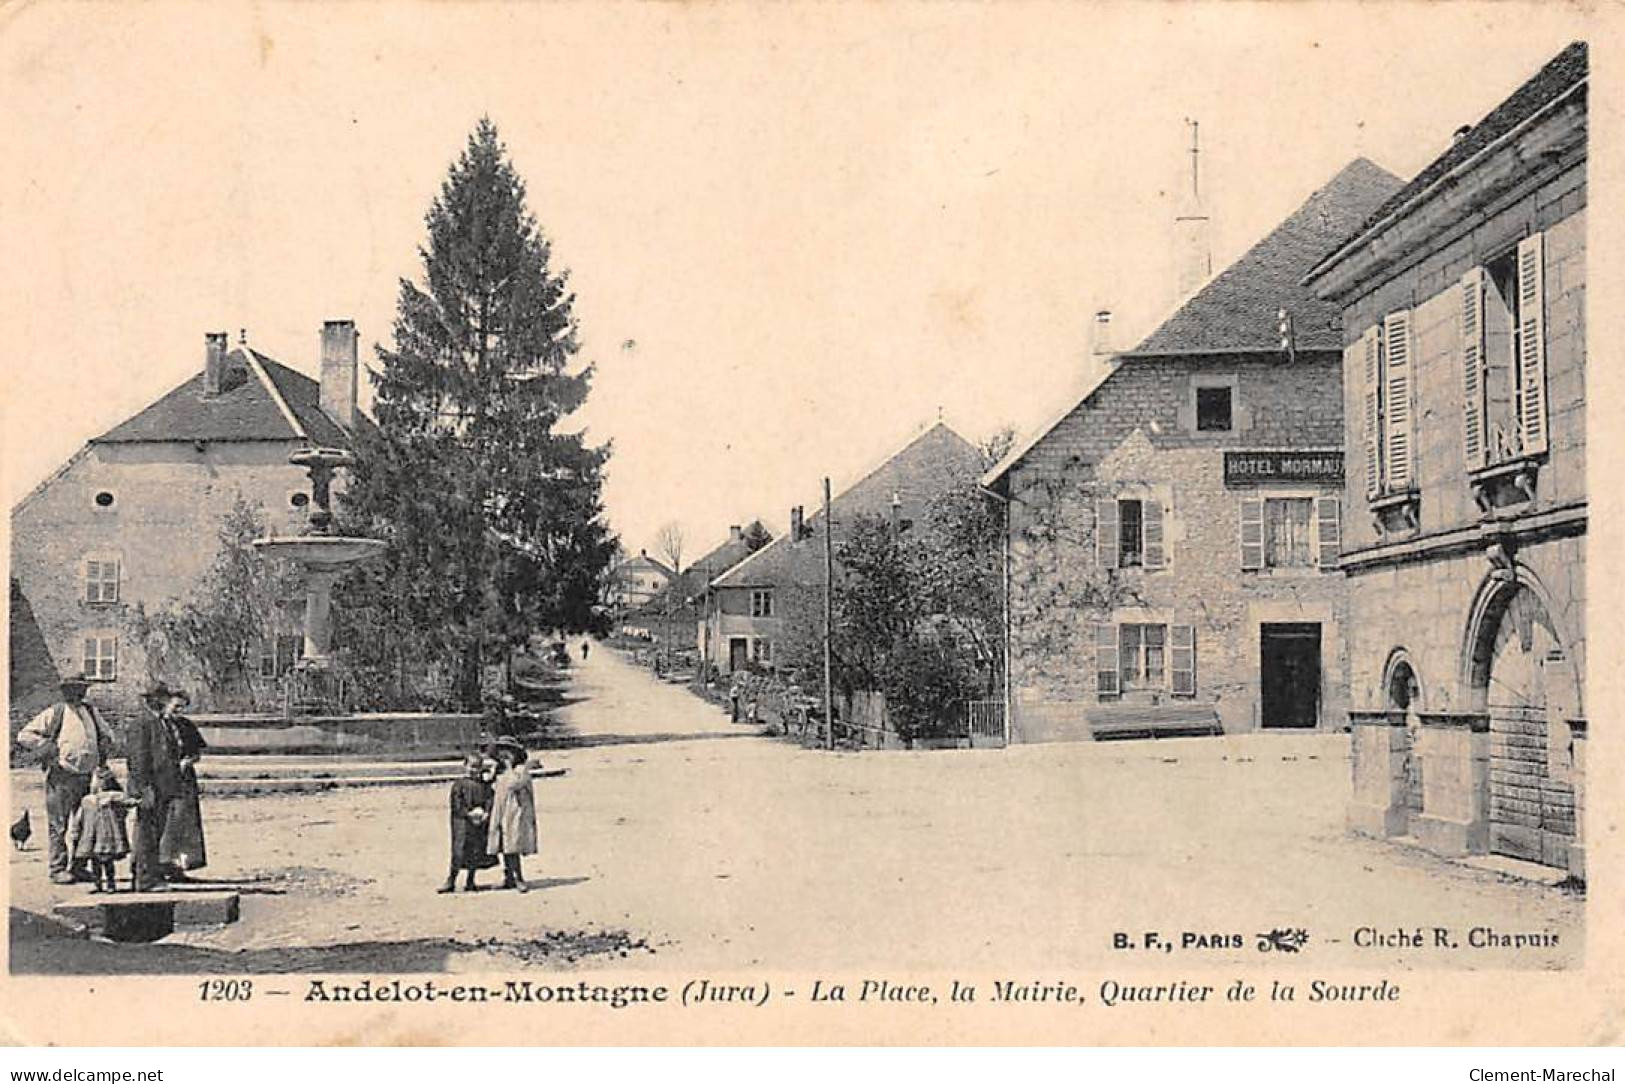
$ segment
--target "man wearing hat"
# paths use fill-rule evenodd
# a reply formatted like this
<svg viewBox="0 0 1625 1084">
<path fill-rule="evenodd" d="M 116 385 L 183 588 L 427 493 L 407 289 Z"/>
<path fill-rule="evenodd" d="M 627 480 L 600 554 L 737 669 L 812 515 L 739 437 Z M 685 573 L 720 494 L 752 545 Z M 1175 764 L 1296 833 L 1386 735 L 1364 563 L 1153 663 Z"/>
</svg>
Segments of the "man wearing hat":
<svg viewBox="0 0 1625 1084">
<path fill-rule="evenodd" d="M 37 757 L 46 774 L 46 812 L 48 831 L 48 871 L 52 883 L 70 884 L 77 880 L 91 880 L 82 863 L 75 867 L 66 843 L 67 823 L 88 792 L 92 775 L 105 764 L 117 739 L 95 709 L 83 699 L 89 683 L 81 676 L 71 676 L 60 681 L 61 699 L 35 716 L 18 734 L 17 745 Z"/>
<path fill-rule="evenodd" d="M 181 695 L 160 682 L 141 696 L 147 710 L 128 727 L 126 734 L 126 752 L 129 776 L 127 793 L 136 803 L 138 839 L 134 841 L 134 878 L 136 891 L 159 891 L 166 888 L 160 864 L 160 846 L 173 802 L 185 794 L 185 779 L 181 762 L 184 754 L 179 734 L 168 713 L 171 705 Z"/>
</svg>

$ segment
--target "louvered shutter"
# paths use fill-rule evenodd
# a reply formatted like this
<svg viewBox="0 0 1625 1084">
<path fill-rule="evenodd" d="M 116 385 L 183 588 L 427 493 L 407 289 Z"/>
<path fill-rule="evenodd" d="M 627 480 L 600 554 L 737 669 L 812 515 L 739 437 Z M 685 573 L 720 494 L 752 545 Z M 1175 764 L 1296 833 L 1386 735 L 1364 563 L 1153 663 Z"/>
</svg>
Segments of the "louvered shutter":
<svg viewBox="0 0 1625 1084">
<path fill-rule="evenodd" d="M 1194 629 L 1192 625 L 1173 625 L 1170 629 L 1170 654 L 1171 692 L 1177 696 L 1194 696 L 1196 691 Z"/>
<path fill-rule="evenodd" d="M 1546 453 L 1548 446 L 1547 401 L 1544 340 L 1543 235 L 1538 233 L 1520 242 L 1517 253 L 1518 295 L 1519 428 L 1524 455 Z"/>
<path fill-rule="evenodd" d="M 1164 567 L 1166 563 L 1164 536 L 1164 524 L 1163 507 L 1159 501 L 1145 500 L 1142 506 L 1143 565 L 1146 569 L 1159 569 Z"/>
<path fill-rule="evenodd" d="M 1316 502 L 1317 556 L 1319 566 L 1323 569 L 1336 569 L 1340 553 L 1340 499 L 1336 497 L 1319 497 Z"/>
<path fill-rule="evenodd" d="M 1413 478 L 1413 444 L 1411 398 L 1411 313 L 1407 309 L 1390 314 L 1384 321 L 1383 374 L 1386 442 L 1384 449 L 1387 487 L 1392 490 L 1409 489 Z"/>
<path fill-rule="evenodd" d="M 1097 692 L 1102 695 L 1116 695 L 1120 692 L 1119 679 L 1119 669 L 1118 630 L 1115 624 L 1101 623 L 1096 625 L 1095 638 L 1095 654 L 1097 685 Z"/>
<path fill-rule="evenodd" d="M 1461 312 L 1464 451 L 1467 470 L 1483 468 L 1488 462 L 1484 367 L 1485 360 L 1483 319 L 1484 275 L 1482 268 L 1474 267 L 1461 278 Z"/>
<path fill-rule="evenodd" d="M 104 675 L 108 680 L 116 680 L 118 675 L 119 657 L 119 641 L 117 637 L 112 637 L 107 641 L 108 647 L 106 654 L 107 660 L 106 669 Z"/>
<path fill-rule="evenodd" d="M 1119 530 L 1117 501 L 1113 499 L 1100 499 L 1096 503 L 1097 547 L 1098 560 L 1101 566 L 1107 568 L 1117 568 L 1119 561 Z"/>
<path fill-rule="evenodd" d="M 1243 498 L 1240 503 L 1240 557 L 1242 570 L 1260 570 L 1264 563 L 1264 500 L 1256 498 Z"/>
<path fill-rule="evenodd" d="M 1363 437 L 1367 499 L 1375 499 L 1382 491 L 1383 418 L 1382 409 L 1383 386 L 1379 327 L 1374 325 L 1367 329 L 1356 346 L 1362 373 L 1363 419 Z"/>
<path fill-rule="evenodd" d="M 87 678 L 95 678 L 97 667 L 96 661 L 98 653 L 97 648 L 97 640 L 93 637 L 85 637 L 81 675 Z"/>
<path fill-rule="evenodd" d="M 95 561 L 87 559 L 81 561 L 80 568 L 80 599 L 87 602 L 98 601 L 92 596 L 96 588 L 97 578 L 95 574 Z"/>
</svg>

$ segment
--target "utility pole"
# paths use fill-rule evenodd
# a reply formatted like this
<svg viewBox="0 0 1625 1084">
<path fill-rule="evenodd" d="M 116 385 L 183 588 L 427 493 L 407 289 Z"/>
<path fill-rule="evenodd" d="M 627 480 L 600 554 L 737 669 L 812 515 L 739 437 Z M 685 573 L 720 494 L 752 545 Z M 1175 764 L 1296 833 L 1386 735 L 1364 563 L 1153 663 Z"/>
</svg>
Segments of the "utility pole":
<svg viewBox="0 0 1625 1084">
<path fill-rule="evenodd" d="M 825 536 L 824 559 L 825 576 L 823 653 L 824 683 L 825 747 L 832 750 L 834 746 L 832 672 L 832 650 L 831 646 L 833 614 L 832 594 L 833 574 L 831 503 L 831 480 L 827 477 L 823 481 L 824 505 L 824 525 Z"/>
</svg>

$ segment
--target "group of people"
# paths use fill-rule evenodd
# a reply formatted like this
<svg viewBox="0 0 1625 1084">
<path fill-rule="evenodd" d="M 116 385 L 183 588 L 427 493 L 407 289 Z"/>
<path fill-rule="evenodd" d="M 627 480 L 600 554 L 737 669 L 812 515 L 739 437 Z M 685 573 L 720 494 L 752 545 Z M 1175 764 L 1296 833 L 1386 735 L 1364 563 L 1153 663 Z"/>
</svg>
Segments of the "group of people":
<svg viewBox="0 0 1625 1084">
<path fill-rule="evenodd" d="M 35 716 L 18 734 L 17 745 L 37 758 L 45 774 L 48 875 L 55 884 L 91 883 L 95 892 L 114 888 L 118 863 L 133 853 L 132 887 L 137 891 L 161 891 L 207 863 L 196 764 L 207 744 L 195 725 L 181 713 L 190 701 L 186 693 L 159 683 L 142 695 L 145 711 L 125 728 L 123 743 L 129 779 L 121 785 L 108 761 L 119 741 L 98 711 L 84 699 L 89 683 L 76 675 L 60 682 L 61 699 Z"/>
<path fill-rule="evenodd" d="M 455 892 L 457 873 L 464 872 L 464 891 L 477 891 L 476 872 L 502 864 L 504 888 L 528 891 L 521 864 L 523 856 L 538 853 L 538 837 L 534 795 L 527 750 L 517 742 L 506 738 L 494 742 L 486 752 L 469 753 L 465 760 L 465 777 L 454 781 L 450 790 L 450 869 L 439 893 Z"/>
</svg>

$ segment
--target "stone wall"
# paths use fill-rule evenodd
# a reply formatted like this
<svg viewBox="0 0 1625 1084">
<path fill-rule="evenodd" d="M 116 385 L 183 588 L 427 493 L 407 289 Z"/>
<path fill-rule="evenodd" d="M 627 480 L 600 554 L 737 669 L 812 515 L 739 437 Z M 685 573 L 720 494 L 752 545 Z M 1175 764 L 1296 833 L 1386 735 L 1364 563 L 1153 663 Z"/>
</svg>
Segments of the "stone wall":
<svg viewBox="0 0 1625 1084">
<path fill-rule="evenodd" d="M 1338 496 L 1340 485 L 1226 487 L 1223 477 L 1224 450 L 1246 448 L 1337 448 L 1341 432 L 1339 357 L 1301 354 L 1296 362 L 1235 356 L 1126 361 L 1026 457 L 1010 476 L 1012 731 L 1017 741 L 1086 738 L 1089 719 L 1161 704 L 1207 705 L 1230 732 L 1259 726 L 1260 624 L 1268 622 L 1320 622 L 1322 629 L 1321 728 L 1341 727 L 1347 706 L 1346 587 L 1340 572 L 1318 568 L 1243 571 L 1240 550 L 1240 501 L 1246 496 Z M 1103 701 L 1096 691 L 1093 625 L 1107 619 L 1193 625 L 1196 639 L 1196 694 L 1193 700 L 1139 693 Z M 1096 559 L 1094 502 L 1097 496 L 1138 493 L 1163 504 L 1167 568 L 1104 570 Z M 1233 375 L 1238 403 L 1232 432 L 1196 432 L 1191 387 L 1197 373 L 1206 381 Z"/>
<path fill-rule="evenodd" d="M 82 667 L 82 637 L 91 633 L 119 636 L 117 681 L 93 685 L 89 697 L 116 717 L 136 709 L 136 696 L 150 677 L 143 654 L 128 632 L 128 622 L 138 602 L 151 611 L 185 594 L 214 559 L 220 525 L 238 497 L 263 507 L 270 528 L 284 534 L 297 533 L 307 513 L 289 503 L 292 494 L 309 492 L 305 471 L 286 463 L 293 444 L 267 441 L 205 444 L 92 444 L 13 510 L 11 566 L 59 671 L 78 673 Z M 82 573 L 85 560 L 94 555 L 118 560 L 120 580 L 117 603 L 87 602 Z M 100 493 L 112 494 L 112 503 L 103 507 L 95 500 Z"/>
</svg>

